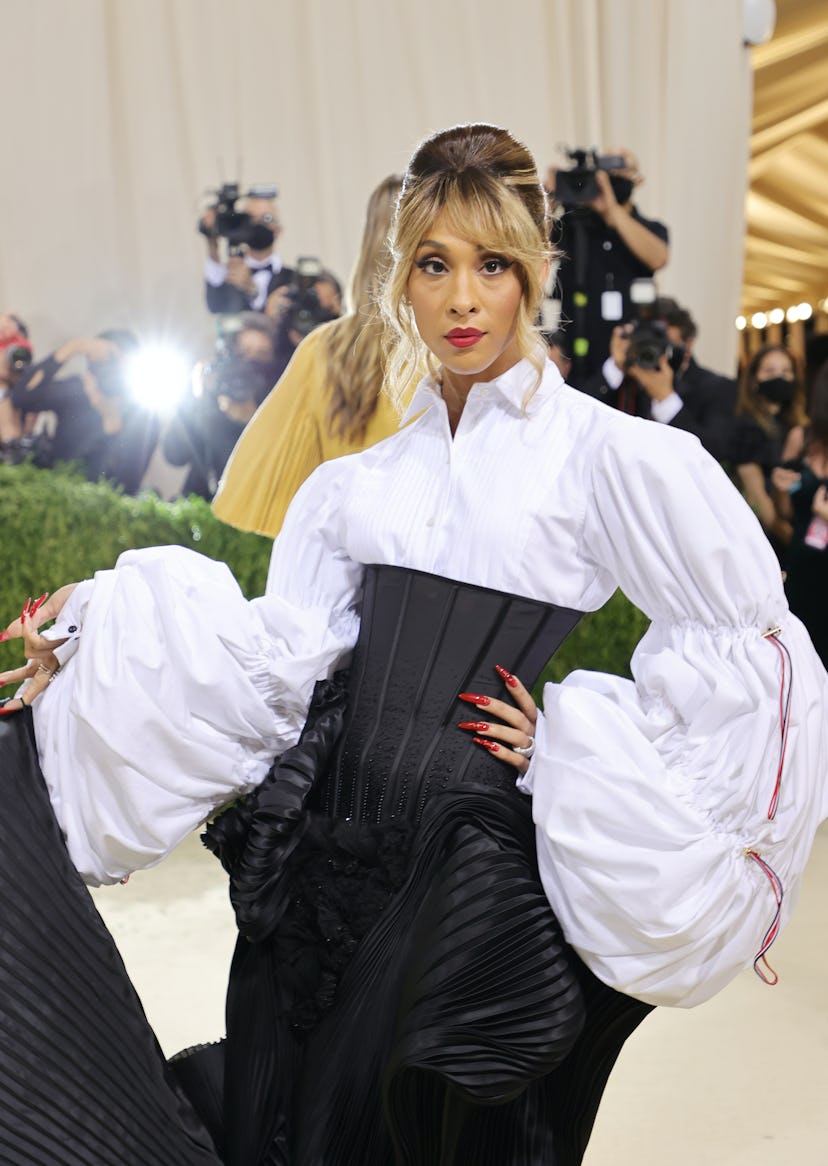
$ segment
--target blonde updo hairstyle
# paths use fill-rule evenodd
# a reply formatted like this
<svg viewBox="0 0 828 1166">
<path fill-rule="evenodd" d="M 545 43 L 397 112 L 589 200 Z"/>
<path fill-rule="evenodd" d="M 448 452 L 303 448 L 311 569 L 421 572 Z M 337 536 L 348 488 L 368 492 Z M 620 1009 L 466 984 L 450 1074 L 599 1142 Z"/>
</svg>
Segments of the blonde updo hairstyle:
<svg viewBox="0 0 828 1166">
<path fill-rule="evenodd" d="M 546 346 L 536 325 L 545 290 L 546 262 L 551 256 L 549 206 L 531 153 L 504 129 L 484 124 L 454 126 L 425 140 L 415 152 L 405 175 L 390 238 L 391 266 L 382 291 L 381 308 L 387 324 L 386 389 L 399 408 L 425 368 L 439 377 L 437 362 L 419 337 L 406 290 L 418 247 L 437 216 L 443 212 L 452 232 L 514 262 L 523 291 L 515 336 L 521 356 L 529 359 L 537 369 L 539 383 L 546 357 Z"/>
</svg>

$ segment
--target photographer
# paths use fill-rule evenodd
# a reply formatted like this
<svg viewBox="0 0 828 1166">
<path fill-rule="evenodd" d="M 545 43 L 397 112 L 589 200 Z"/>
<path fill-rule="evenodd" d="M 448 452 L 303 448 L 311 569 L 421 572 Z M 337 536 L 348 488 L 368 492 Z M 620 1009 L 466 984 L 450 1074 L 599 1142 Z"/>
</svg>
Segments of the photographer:
<svg viewBox="0 0 828 1166">
<path fill-rule="evenodd" d="M 32 451 L 31 443 L 26 438 L 21 414 L 12 401 L 12 386 L 32 360 L 32 348 L 25 325 L 13 313 L 1 313 L 0 318 L 0 463 L 15 464 L 24 460 Z"/>
<path fill-rule="evenodd" d="M 278 376 L 282 375 L 298 346 L 311 331 L 320 325 L 339 318 L 342 307 L 342 288 L 335 276 L 323 268 L 319 260 L 313 257 L 298 257 L 296 270 L 290 283 L 271 291 L 265 304 L 264 313 L 273 321 L 276 331 L 275 357 L 278 367 Z"/>
<path fill-rule="evenodd" d="M 103 477 L 129 494 L 137 493 L 156 444 L 159 428 L 157 417 L 133 397 L 129 390 L 127 361 L 138 345 L 133 334 L 123 329 L 100 332 L 97 337 L 71 339 L 43 361 L 31 365 L 15 382 L 12 389 L 12 402 L 23 414 L 54 413 L 55 425 L 49 441 L 35 451 L 35 462 L 48 469 L 60 462 L 80 462 L 90 482 Z M 81 358 L 86 365 L 78 375 L 63 375 L 64 365 L 74 358 Z"/>
<path fill-rule="evenodd" d="M 548 169 L 546 188 L 558 210 L 558 234 L 551 240 L 561 254 L 552 298 L 560 300 L 560 325 L 570 338 L 573 356 L 572 384 L 580 388 L 588 378 L 598 372 L 607 355 L 613 328 L 630 316 L 630 286 L 634 280 L 647 277 L 665 266 L 669 259 L 668 228 L 660 222 L 643 218 L 633 203 L 633 193 L 643 180 L 634 156 L 624 148 L 600 157 L 595 151 L 575 150 L 569 152 L 576 165 L 568 170 Z"/>
<path fill-rule="evenodd" d="M 215 492 L 221 472 L 245 426 L 278 379 L 280 365 L 276 357 L 276 331 L 272 322 L 263 314 L 250 312 L 228 320 L 218 338 L 214 355 L 210 361 L 199 363 L 194 371 L 192 391 L 180 405 L 163 438 L 162 451 L 167 461 L 176 466 L 188 466 L 188 471 L 181 492 L 186 495 L 195 494 L 210 500 Z"/>
<path fill-rule="evenodd" d="M 698 365 L 692 354 L 698 331 L 691 314 L 670 297 L 659 297 L 642 312 L 639 321 L 615 327 L 610 343 L 610 354 L 599 373 L 584 384 L 584 392 L 624 411 L 683 429 L 696 435 L 710 454 L 721 462 L 726 457 L 736 403 L 737 389 L 736 381 Z"/>
<path fill-rule="evenodd" d="M 277 191 L 275 186 L 253 186 L 245 197 L 240 196 L 238 184 L 226 184 L 217 191 L 215 204 L 206 210 L 199 221 L 199 232 L 207 239 L 207 255 L 205 270 L 207 308 L 213 313 L 237 313 L 251 310 L 262 311 L 270 293 L 293 280 L 294 272 L 283 265 L 275 247 L 282 230 L 276 203 Z M 228 255 L 222 260 L 220 243 L 223 238 Z"/>
</svg>

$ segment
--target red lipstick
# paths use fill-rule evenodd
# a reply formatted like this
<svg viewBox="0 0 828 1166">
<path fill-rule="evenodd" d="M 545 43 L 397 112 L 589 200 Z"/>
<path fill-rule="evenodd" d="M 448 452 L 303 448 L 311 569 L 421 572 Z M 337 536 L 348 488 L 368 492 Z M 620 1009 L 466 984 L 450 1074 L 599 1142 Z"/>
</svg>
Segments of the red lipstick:
<svg viewBox="0 0 828 1166">
<path fill-rule="evenodd" d="M 473 328 L 455 328 L 446 334 L 446 338 L 454 347 L 463 348 L 469 347 L 477 342 L 485 333 Z"/>
</svg>

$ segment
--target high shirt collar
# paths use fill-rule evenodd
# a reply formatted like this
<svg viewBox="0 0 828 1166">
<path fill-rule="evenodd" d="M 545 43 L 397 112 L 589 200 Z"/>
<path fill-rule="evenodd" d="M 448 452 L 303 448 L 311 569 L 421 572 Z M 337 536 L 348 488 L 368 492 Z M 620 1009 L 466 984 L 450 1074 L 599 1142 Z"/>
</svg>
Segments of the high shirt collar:
<svg viewBox="0 0 828 1166">
<path fill-rule="evenodd" d="M 469 394 L 470 398 L 482 389 L 495 390 L 517 411 L 529 415 L 534 412 L 551 396 L 557 393 L 564 382 L 559 370 L 551 360 L 546 360 L 540 383 L 537 383 L 537 370 L 529 360 L 524 358 L 498 377 L 490 381 L 474 383 Z M 433 376 L 428 375 L 418 385 L 400 421 L 401 426 L 436 403 L 443 401 L 441 386 Z"/>
</svg>

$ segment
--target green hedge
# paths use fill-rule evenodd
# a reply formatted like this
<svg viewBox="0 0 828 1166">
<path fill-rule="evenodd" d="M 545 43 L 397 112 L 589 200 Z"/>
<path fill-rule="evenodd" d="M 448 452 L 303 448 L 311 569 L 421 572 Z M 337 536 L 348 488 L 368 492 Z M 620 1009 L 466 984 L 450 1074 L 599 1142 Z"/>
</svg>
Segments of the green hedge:
<svg viewBox="0 0 828 1166">
<path fill-rule="evenodd" d="M 110 568 L 123 550 L 156 545 L 179 544 L 228 563 L 246 596 L 260 595 L 265 587 L 271 540 L 239 531 L 216 520 L 207 502 L 195 497 L 168 503 L 149 493 L 136 498 L 123 495 L 105 483 L 90 483 L 72 470 L 40 470 L 30 465 L 0 466 L 0 560 L 3 566 L 0 578 L 0 627 L 18 615 L 27 597 L 51 591 L 65 583 L 90 577 L 96 570 Z M 20 644 L 0 644 L 2 668 L 13 667 L 19 660 Z"/>
<path fill-rule="evenodd" d="M 242 533 L 218 521 L 205 501 L 194 497 L 166 503 L 150 493 L 136 498 L 124 496 L 104 483 L 91 484 L 70 470 L 39 470 L 30 465 L 0 466 L 0 563 L 0 627 L 17 615 L 27 597 L 54 590 L 62 584 L 91 576 L 96 570 L 111 567 L 123 550 L 155 545 L 179 544 L 228 563 L 246 596 L 260 595 L 264 591 L 271 542 L 257 535 Z M 559 680 L 574 668 L 580 667 L 628 675 L 629 655 L 648 624 L 645 617 L 618 592 L 603 609 L 586 617 L 561 648 L 542 680 Z M 0 668 L 14 667 L 20 660 L 20 644 L 0 644 Z"/>
</svg>

